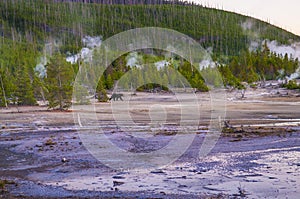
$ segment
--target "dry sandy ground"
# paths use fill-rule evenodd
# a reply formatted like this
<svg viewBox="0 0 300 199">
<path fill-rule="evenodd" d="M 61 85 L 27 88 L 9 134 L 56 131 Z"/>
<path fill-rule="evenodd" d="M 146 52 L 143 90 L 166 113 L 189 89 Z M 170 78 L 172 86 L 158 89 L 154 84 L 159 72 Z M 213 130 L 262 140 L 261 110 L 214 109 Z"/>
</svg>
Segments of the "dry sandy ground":
<svg viewBox="0 0 300 199">
<path fill-rule="evenodd" d="M 207 93 L 187 94 L 162 94 L 140 93 L 135 96 L 125 93 L 124 101 L 104 103 L 93 103 L 88 106 L 77 106 L 68 112 L 59 112 L 47 111 L 45 107 L 25 107 L 2 109 L 0 113 L 0 189 L 0 198 L 196 198 L 240 198 L 244 197 L 255 198 L 297 198 L 300 194 L 300 127 L 300 97 L 291 92 L 286 96 L 287 91 L 267 89 L 247 90 L 245 99 L 240 99 L 236 92 L 229 93 L 222 99 L 211 99 L 212 95 Z M 229 120 L 231 125 L 238 129 L 255 129 L 255 133 L 243 133 L 223 134 L 214 138 L 215 142 L 210 142 L 208 146 L 203 146 L 212 129 L 208 127 L 212 120 L 222 124 L 224 119 Z M 193 138 L 188 146 L 181 147 L 182 142 L 178 142 L 178 146 L 169 150 L 170 154 L 152 154 L 153 151 L 160 151 L 177 139 L 178 134 L 183 141 Z M 199 155 L 207 147 L 212 149 L 207 156 L 203 157 Z M 123 169 L 107 167 L 111 165 L 123 166 Z M 1 187 L 4 178 L 11 182 Z M 104 141 L 110 142 L 115 148 L 106 146 Z M 128 156 L 137 154 L 135 161 Z M 147 165 L 157 159 L 155 166 Z M 146 159 L 138 155 L 145 154 Z M 104 135 L 107 140 L 101 140 Z M 128 159 L 124 158 L 127 153 Z"/>
</svg>

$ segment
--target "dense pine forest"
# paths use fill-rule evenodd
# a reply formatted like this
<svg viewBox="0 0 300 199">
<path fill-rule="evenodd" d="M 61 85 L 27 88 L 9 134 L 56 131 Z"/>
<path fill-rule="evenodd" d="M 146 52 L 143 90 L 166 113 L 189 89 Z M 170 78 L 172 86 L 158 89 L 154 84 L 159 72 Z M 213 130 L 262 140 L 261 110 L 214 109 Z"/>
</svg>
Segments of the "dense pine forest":
<svg viewBox="0 0 300 199">
<path fill-rule="evenodd" d="M 212 58 L 222 75 L 225 86 L 231 86 L 237 88 L 242 88 L 241 82 L 251 83 L 262 80 L 276 79 L 291 75 L 298 69 L 298 59 L 287 54 L 276 54 L 269 49 L 266 41 L 276 41 L 282 45 L 289 45 L 300 41 L 300 37 L 291 33 L 262 21 L 241 15 L 180 1 L 145 1 L 140 0 L 132 1 L 106 1 L 88 0 L 76 1 L 4 0 L 0 2 L 0 33 L 1 37 L 0 46 L 0 106 L 7 106 L 11 104 L 24 105 L 36 105 L 38 100 L 48 101 L 49 107 L 63 109 L 69 107 L 71 103 L 72 89 L 73 82 L 82 60 L 78 59 L 71 61 L 67 59 L 79 53 L 84 48 L 88 47 L 86 40 L 102 41 L 120 32 L 141 27 L 162 27 L 176 30 L 193 38 L 206 49 L 211 49 Z M 123 55 L 111 64 L 98 84 L 97 94 L 100 101 L 107 100 L 106 91 L 113 88 L 115 80 L 119 79 L 124 73 L 141 69 L 127 64 L 131 56 L 139 57 L 140 62 L 160 62 L 165 60 L 165 52 L 157 51 L 153 53 L 141 51 Z M 168 60 L 169 67 L 174 68 L 184 75 L 193 87 L 201 91 L 209 90 L 200 74 L 195 72 L 187 61 L 175 56 L 172 61 Z M 159 76 L 166 68 L 151 68 L 153 74 L 164 81 L 175 81 L 174 77 Z M 147 85 L 142 89 L 152 89 L 158 85 Z M 250 47 L 253 43 L 257 44 L 254 49 Z"/>
</svg>

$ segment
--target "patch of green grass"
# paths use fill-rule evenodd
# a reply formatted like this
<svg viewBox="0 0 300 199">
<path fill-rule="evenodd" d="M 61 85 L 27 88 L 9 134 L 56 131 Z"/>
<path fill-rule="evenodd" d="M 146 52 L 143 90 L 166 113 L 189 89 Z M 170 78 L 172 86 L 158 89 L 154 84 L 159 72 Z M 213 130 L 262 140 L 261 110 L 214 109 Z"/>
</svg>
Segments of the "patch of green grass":
<svg viewBox="0 0 300 199">
<path fill-rule="evenodd" d="M 0 187 L 1 191 L 4 191 L 6 186 L 6 185 L 11 184 L 12 185 L 13 184 L 17 185 L 16 184 L 14 181 L 10 181 L 5 179 L 6 180 L 0 180 Z"/>
</svg>

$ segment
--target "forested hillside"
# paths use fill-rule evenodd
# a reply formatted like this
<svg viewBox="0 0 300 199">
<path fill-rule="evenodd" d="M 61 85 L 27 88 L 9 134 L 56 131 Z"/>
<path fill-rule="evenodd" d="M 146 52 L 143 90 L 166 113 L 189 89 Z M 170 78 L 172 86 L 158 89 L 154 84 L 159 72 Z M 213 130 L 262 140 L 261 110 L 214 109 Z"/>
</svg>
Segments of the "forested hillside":
<svg viewBox="0 0 300 199">
<path fill-rule="evenodd" d="M 75 1 L 9 0 L 1 0 L 0 5 L 0 32 L 1 36 L 0 47 L 0 104 L 6 106 L 10 103 L 16 103 L 20 105 L 35 105 L 37 99 L 50 100 L 53 108 L 58 106 L 62 109 L 70 104 L 70 95 L 69 90 L 75 75 L 78 70 L 79 63 L 71 63 L 66 61 L 67 56 L 77 54 L 84 46 L 82 39 L 88 36 L 100 36 L 104 40 L 113 35 L 133 28 L 144 27 L 161 27 L 173 29 L 192 37 L 205 48 L 211 48 L 213 58 L 221 63 L 220 69 L 228 85 L 238 86 L 240 81 L 252 82 L 261 78 L 274 79 L 279 75 L 278 70 L 285 69 L 285 75 L 289 75 L 295 71 L 298 66 L 298 60 L 285 56 L 277 55 L 269 51 L 267 46 L 259 47 L 253 51 L 248 51 L 253 41 L 260 43 L 266 40 L 275 40 L 281 44 L 289 44 L 300 41 L 300 37 L 282 29 L 252 18 L 233 13 L 185 3 L 167 3 L 163 1 L 128 1 L 128 5 L 121 1 L 109 1 L 108 5 L 93 1 Z M 114 80 L 130 69 L 126 64 L 126 54 L 110 66 L 110 70 L 106 71 L 100 90 L 111 88 Z M 188 71 L 190 67 L 185 67 L 186 62 L 181 62 L 182 66 L 178 69 L 191 81 L 193 86 L 201 90 L 207 90 L 204 85 L 203 79 L 198 75 L 193 74 L 193 71 Z M 39 70 L 47 70 L 47 75 L 43 76 L 41 71 L 37 71 L 37 65 L 42 63 L 46 67 Z M 59 77 L 66 79 L 63 84 L 54 80 Z M 160 54 L 156 56 L 158 61 L 163 59 Z M 68 98 L 63 102 L 59 99 Z M 58 100 L 54 98 L 60 96 Z"/>
<path fill-rule="evenodd" d="M 123 31 L 134 28 L 141 27 L 153 26 L 169 28 L 179 31 L 190 36 L 201 43 L 205 47 L 213 47 L 215 53 L 222 53 L 228 55 L 234 55 L 242 49 L 247 48 L 253 38 L 251 34 L 243 29 L 242 24 L 250 18 L 244 16 L 228 12 L 212 9 L 205 8 L 201 6 L 159 5 L 110 5 L 83 3 L 74 3 L 70 2 L 60 3 L 53 3 L 45 1 L 35 0 L 19 0 L 13 1 L 5 0 L 0 2 L 1 24 L 2 36 L 9 39 L 27 42 L 44 42 L 50 36 L 60 39 L 63 45 L 63 51 L 73 51 L 81 47 L 81 38 L 85 35 L 101 35 L 104 39 Z M 251 19 L 252 25 L 252 31 L 256 33 L 259 37 L 284 43 L 288 43 L 290 39 L 299 40 L 299 37 L 281 29 L 255 19 Z"/>
</svg>

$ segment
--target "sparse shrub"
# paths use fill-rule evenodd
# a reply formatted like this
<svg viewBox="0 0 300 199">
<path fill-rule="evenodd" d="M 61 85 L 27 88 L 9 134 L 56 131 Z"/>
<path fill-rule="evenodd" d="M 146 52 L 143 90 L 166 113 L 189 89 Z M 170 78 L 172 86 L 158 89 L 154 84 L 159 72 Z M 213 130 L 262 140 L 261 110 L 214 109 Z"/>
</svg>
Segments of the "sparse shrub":
<svg viewBox="0 0 300 199">
<path fill-rule="evenodd" d="M 300 89 L 300 85 L 297 84 L 296 80 L 289 80 L 288 83 L 283 85 L 283 87 L 284 87 L 291 90 L 298 89 Z"/>
<path fill-rule="evenodd" d="M 243 198 L 246 197 L 246 192 L 244 188 L 242 186 L 241 188 L 241 184 L 238 188 L 238 190 L 239 196 Z"/>
<path fill-rule="evenodd" d="M 0 180 L 0 188 L 2 192 L 6 190 L 5 189 L 6 185 L 10 184 L 13 185 L 11 184 L 17 185 L 14 181 L 4 180 Z"/>
<path fill-rule="evenodd" d="M 58 144 L 55 142 L 50 138 L 51 139 L 48 139 L 45 143 L 46 146 L 50 146 Z"/>
<path fill-rule="evenodd" d="M 5 187 L 6 183 L 4 182 L 7 180 L 0 180 L 0 189 L 2 189 L 2 191 Z"/>
</svg>

